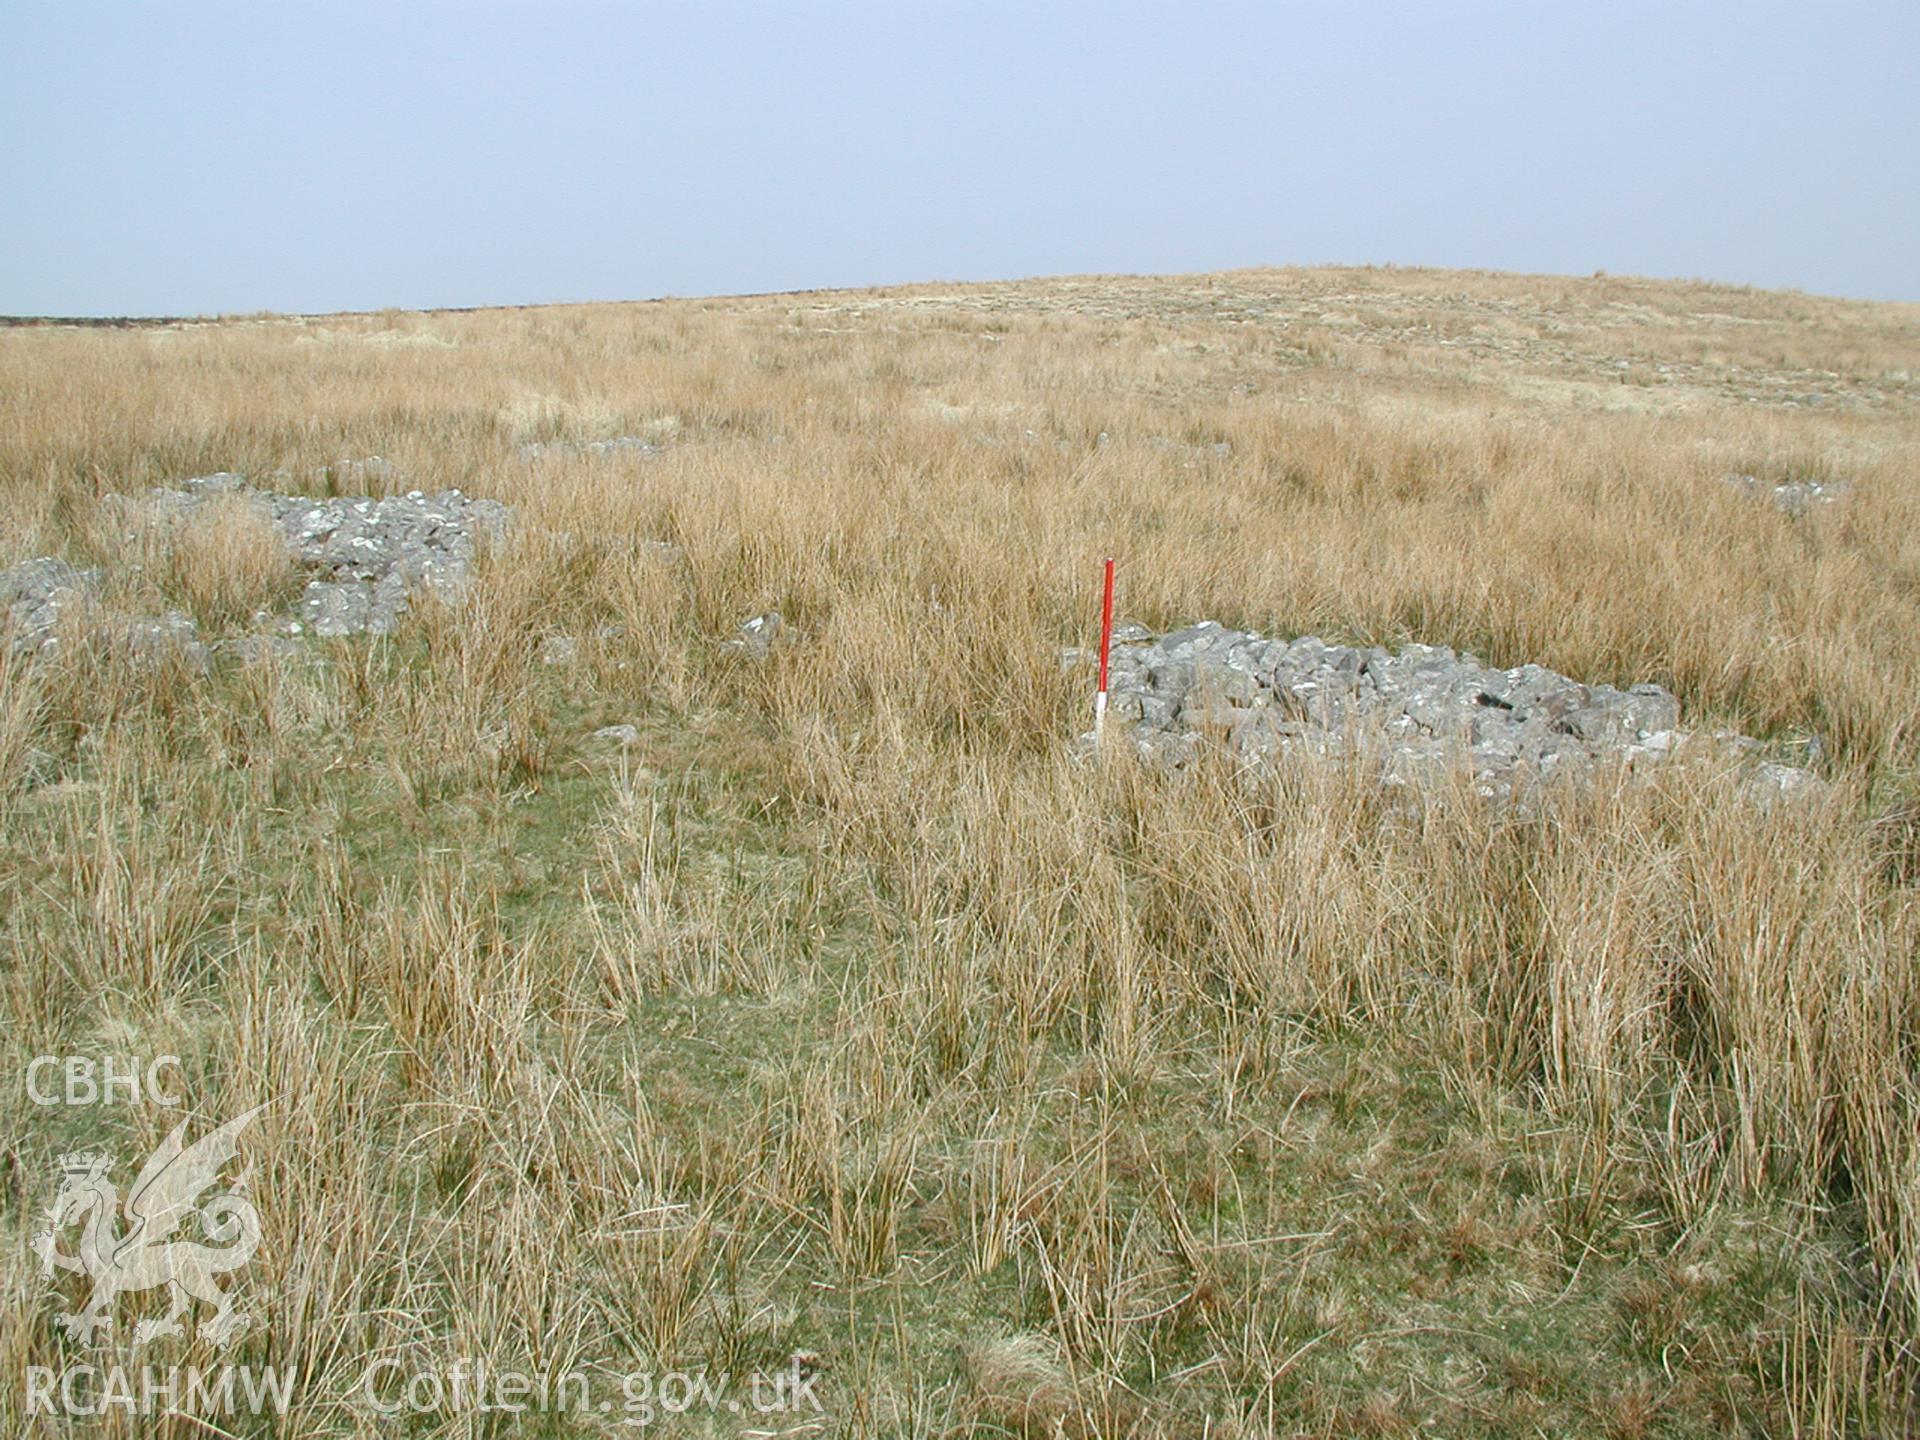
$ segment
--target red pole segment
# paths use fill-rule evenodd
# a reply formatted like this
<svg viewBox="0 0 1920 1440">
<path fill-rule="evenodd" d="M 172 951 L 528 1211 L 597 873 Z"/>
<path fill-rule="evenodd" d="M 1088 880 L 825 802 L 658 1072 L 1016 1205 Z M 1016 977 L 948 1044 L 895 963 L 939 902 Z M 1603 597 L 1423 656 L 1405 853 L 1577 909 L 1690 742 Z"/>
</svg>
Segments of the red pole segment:
<svg viewBox="0 0 1920 1440">
<path fill-rule="evenodd" d="M 1107 701 L 1110 653 L 1113 617 L 1114 559 L 1108 556 L 1104 565 L 1104 577 L 1101 634 L 1099 656 L 1098 686 L 1095 704 L 1095 731 L 1097 740 L 1103 731 Z"/>
</svg>

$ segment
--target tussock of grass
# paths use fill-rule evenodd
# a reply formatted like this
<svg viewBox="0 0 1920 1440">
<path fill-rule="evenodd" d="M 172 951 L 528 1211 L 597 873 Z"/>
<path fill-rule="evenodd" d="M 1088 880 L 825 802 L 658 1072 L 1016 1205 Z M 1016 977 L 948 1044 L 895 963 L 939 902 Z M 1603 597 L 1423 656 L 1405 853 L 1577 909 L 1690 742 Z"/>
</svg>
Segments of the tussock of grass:
<svg viewBox="0 0 1920 1440">
<path fill-rule="evenodd" d="M 267 517 L 243 498 L 234 497 L 210 503 L 171 538 L 163 586 L 179 593 L 187 608 L 204 626 L 221 627 L 243 623 L 257 612 L 281 609 L 297 589 L 296 569 L 286 545 Z"/>
</svg>

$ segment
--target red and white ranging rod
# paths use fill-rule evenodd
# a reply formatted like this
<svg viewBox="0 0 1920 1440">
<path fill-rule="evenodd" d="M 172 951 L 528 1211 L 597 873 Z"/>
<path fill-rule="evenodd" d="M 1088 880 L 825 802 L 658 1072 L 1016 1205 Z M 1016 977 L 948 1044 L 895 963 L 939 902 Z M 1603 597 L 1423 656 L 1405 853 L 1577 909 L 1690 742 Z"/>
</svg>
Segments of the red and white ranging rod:
<svg viewBox="0 0 1920 1440">
<path fill-rule="evenodd" d="M 1094 727 L 1096 745 L 1102 742 L 1108 697 L 1109 664 L 1113 619 L 1114 559 L 1108 556 L 1104 564 L 1104 576 L 1101 633 L 1099 653 L 1098 686 L 1095 698 Z"/>
</svg>

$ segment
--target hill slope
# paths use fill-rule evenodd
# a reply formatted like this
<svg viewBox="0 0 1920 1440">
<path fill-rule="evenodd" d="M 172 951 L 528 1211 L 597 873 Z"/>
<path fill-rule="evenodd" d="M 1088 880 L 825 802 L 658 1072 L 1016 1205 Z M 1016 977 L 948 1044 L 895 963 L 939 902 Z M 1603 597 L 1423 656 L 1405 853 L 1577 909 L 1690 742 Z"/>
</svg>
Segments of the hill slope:
<svg viewBox="0 0 1920 1440">
<path fill-rule="evenodd" d="M 452 314 L 403 313 L 0 332 L 0 567 L 48 555 L 100 572 L 39 647 L 0 660 L 0 1072 L 24 1075 L 33 1056 L 176 1056 L 190 1107 L 38 1105 L 16 1085 L 0 1110 L 0 1369 L 66 1371 L 91 1353 L 54 1326 L 85 1295 L 40 1277 L 31 1247 L 68 1151 L 105 1151 L 121 1186 L 183 1113 L 197 1134 L 269 1100 L 243 1142 L 264 1238 L 238 1283 L 255 1322 L 227 1358 L 299 1369 L 292 1434 L 387 1433 L 376 1406 L 463 1363 L 583 1384 L 541 1407 L 546 1434 L 609 1433 L 645 1374 L 798 1375 L 778 1416 L 688 1401 L 718 1433 L 1709 1434 L 1903 1426 L 1920 1292 L 1916 746 L 1920 748 L 1920 308 L 1635 280 L 1337 269 L 1060 280 Z M 1419 641 L 1612 686 L 1665 685 L 1692 731 L 1741 731 L 1828 782 L 1802 801 L 1762 807 L 1723 763 L 1599 775 L 1522 808 L 1488 807 L 1463 780 L 1406 796 L 1351 759 L 1243 768 L 1208 748 L 1178 770 L 1084 757 L 1090 679 L 1058 653 L 1092 643 L 1103 555 L 1119 557 L 1121 613 L 1157 630 L 1199 621 L 1374 646 Z M 510 521 L 445 590 L 417 586 L 390 636 L 293 631 L 327 537 L 220 485 L 185 519 L 147 492 L 216 471 L 323 500 L 454 488 L 512 506 Z M 483 1425 L 444 1389 L 415 1432 Z M 117 619 L 173 611 L 189 620 L 135 646 Z M 212 1364 L 206 1342 L 158 1339 L 148 1359 Z M 431 530 L 458 504 L 391 507 Z M 160 1301 L 126 1297 L 116 1343 Z M 2 1390 L 0 1424 L 20 1428 L 27 1393 Z"/>
</svg>

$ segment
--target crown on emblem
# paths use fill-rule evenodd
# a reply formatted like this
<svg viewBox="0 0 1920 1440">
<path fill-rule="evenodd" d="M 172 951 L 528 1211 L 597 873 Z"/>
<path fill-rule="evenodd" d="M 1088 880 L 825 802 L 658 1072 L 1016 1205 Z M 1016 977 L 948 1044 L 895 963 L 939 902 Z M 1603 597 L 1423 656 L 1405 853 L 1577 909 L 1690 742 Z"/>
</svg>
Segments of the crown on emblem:
<svg viewBox="0 0 1920 1440">
<path fill-rule="evenodd" d="M 60 1155 L 58 1164 L 63 1173 L 70 1177 L 77 1178 L 104 1174 L 111 1167 L 111 1157 L 101 1152 L 87 1151 L 76 1151 Z"/>
</svg>

